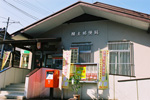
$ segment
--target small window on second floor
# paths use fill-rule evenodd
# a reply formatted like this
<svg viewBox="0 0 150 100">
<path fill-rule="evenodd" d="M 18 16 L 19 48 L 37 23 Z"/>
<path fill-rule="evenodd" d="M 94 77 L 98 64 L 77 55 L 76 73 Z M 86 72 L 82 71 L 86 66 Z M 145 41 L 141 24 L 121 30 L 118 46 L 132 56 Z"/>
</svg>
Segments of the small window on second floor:
<svg viewBox="0 0 150 100">
<path fill-rule="evenodd" d="M 91 48 L 92 44 L 89 42 L 86 42 L 82 43 L 73 43 L 71 44 L 71 48 L 70 48 L 72 51 L 72 55 L 73 55 L 75 52 L 77 57 L 75 59 L 75 55 L 73 58 L 72 56 L 71 62 L 72 63 L 78 63 L 76 62 L 81 63 L 91 63 L 92 61 L 92 57 Z M 76 48 L 76 50 L 73 49 Z"/>
</svg>

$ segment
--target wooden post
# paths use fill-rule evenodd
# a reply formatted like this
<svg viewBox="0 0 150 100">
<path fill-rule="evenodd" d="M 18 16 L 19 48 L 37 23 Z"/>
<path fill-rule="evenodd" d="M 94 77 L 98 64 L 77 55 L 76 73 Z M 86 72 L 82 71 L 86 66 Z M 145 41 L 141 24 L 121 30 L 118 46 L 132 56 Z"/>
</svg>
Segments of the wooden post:
<svg viewBox="0 0 150 100">
<path fill-rule="evenodd" d="M 40 68 L 42 68 L 43 56 L 43 45 L 45 45 L 41 43 L 41 48 L 40 61 Z"/>
<path fill-rule="evenodd" d="M 34 46 L 36 45 L 32 46 L 32 60 L 31 64 L 32 62 L 31 66 L 31 70 L 34 70 L 35 68 L 35 58 L 36 46 Z"/>
<path fill-rule="evenodd" d="M 12 56 L 12 67 L 14 67 L 15 54 L 15 46 L 13 47 Z"/>
</svg>

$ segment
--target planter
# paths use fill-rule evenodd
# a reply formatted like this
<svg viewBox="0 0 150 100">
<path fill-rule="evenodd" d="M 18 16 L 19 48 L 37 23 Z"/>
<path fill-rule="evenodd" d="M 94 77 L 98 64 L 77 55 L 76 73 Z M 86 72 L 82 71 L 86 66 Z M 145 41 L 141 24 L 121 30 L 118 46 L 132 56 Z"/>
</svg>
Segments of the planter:
<svg viewBox="0 0 150 100">
<path fill-rule="evenodd" d="M 78 94 L 74 94 L 73 97 L 78 100 L 80 100 L 80 95 Z"/>
</svg>

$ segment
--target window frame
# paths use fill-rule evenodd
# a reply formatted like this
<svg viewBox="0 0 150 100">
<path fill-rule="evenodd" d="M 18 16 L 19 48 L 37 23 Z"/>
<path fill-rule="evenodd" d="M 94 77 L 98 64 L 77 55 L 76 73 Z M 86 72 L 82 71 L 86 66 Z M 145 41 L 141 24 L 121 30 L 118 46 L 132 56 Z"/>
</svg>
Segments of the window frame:
<svg viewBox="0 0 150 100">
<path fill-rule="evenodd" d="M 110 53 L 109 56 L 109 70 L 110 68 L 109 73 L 111 75 L 115 75 L 126 76 L 134 76 L 134 57 L 133 53 L 134 55 L 133 50 L 134 50 L 133 47 L 133 43 L 129 41 L 110 41 L 106 44 L 108 44 L 108 49 Z M 126 43 L 129 45 L 129 49 L 127 50 L 119 49 L 121 50 L 110 50 L 109 45 L 113 44 L 117 44 L 115 45 L 119 44 L 123 44 Z M 123 63 L 125 62 L 121 63 L 121 59 L 120 61 L 121 57 L 121 53 L 129 53 L 130 55 L 130 60 L 129 61 L 131 62 L 127 63 Z M 118 70 L 121 68 L 121 65 L 129 65 L 130 72 L 128 74 L 128 71 L 125 71 L 126 74 L 124 75 L 124 74 L 119 72 Z M 117 58 L 114 58 L 117 59 L 117 63 L 116 60 L 115 61 L 113 64 L 111 61 L 111 54 L 112 52 L 117 54 L 117 57 L 116 55 Z M 113 65 L 115 65 L 114 68 L 115 66 L 114 73 L 111 72 L 111 65 L 115 64 Z M 122 70 L 124 69 L 121 69 L 122 73 L 123 72 Z M 119 69 L 118 68 L 119 66 Z"/>
<path fill-rule="evenodd" d="M 70 47 L 71 52 L 71 63 L 78 63 L 79 61 L 79 47 Z M 73 48 L 77 49 L 78 50 L 77 53 L 77 58 L 74 58 L 74 54 L 73 56 L 72 53 Z M 73 61 L 75 60 L 73 59 L 77 59 L 77 62 L 72 62 Z M 72 59 L 72 57 L 73 57 L 73 58 Z"/>
<path fill-rule="evenodd" d="M 92 59 L 93 58 L 92 56 L 92 52 L 91 48 L 92 50 L 91 46 L 92 48 L 92 43 L 90 42 L 75 42 L 73 43 L 72 43 L 70 48 L 78 48 L 78 63 L 92 63 L 93 62 Z M 80 62 L 80 54 L 90 54 L 90 58 L 89 62 Z M 80 46 L 90 46 L 90 50 L 82 50 L 81 51 Z"/>
</svg>

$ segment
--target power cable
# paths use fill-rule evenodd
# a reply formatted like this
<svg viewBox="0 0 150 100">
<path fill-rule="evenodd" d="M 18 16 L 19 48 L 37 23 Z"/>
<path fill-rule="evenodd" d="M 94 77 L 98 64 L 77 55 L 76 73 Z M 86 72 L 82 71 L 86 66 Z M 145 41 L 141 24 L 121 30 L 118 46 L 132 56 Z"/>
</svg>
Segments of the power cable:
<svg viewBox="0 0 150 100">
<path fill-rule="evenodd" d="M 19 1 L 19 0 L 16 1 L 16 0 L 12 0 L 18 3 L 21 5 L 39 14 L 41 14 L 42 15 L 45 14 L 44 11 L 43 11 L 37 7 L 35 6 L 30 4 L 29 2 L 27 2 L 27 1 L 25 2 L 25 1 Z M 42 12 L 43 14 L 41 14 Z M 27 2 L 27 3 L 26 2 Z M 46 12 L 47 13 L 47 12 Z"/>
<path fill-rule="evenodd" d="M 29 3 L 31 2 L 26 1 L 22 1 L 23 3 L 27 5 L 31 8 L 35 10 L 40 11 L 40 13 L 41 13 L 45 14 L 49 12 L 46 11 L 41 9 L 33 4 Z"/>
<path fill-rule="evenodd" d="M 49 12 L 50 10 L 53 14 L 55 12 L 53 11 L 48 9 L 46 6 L 42 5 L 43 4 L 38 1 L 36 1 L 36 3 Z"/>
<path fill-rule="evenodd" d="M 19 24 L 23 27 L 25 27 L 23 24 L 22 25 L 20 21 Z"/>
<path fill-rule="evenodd" d="M 29 3 L 31 2 L 25 1 L 26 3 L 30 5 L 30 6 L 35 8 L 36 9 L 41 10 L 41 9 L 33 4 Z M 42 12 L 45 11 L 43 12 L 48 13 L 48 11 L 44 10 L 42 10 Z"/>
<path fill-rule="evenodd" d="M 14 8 L 22 13 L 27 16 L 35 20 L 39 20 L 37 17 L 33 16 L 26 12 L 15 6 L 5 0 L 3 0 L 4 2 Z"/>
<path fill-rule="evenodd" d="M 22 20 L 27 23 L 31 23 L 27 20 L 26 20 L 20 16 L 19 16 L 7 9 L 6 5 L 4 9 L 3 5 L 0 5 L 0 7 L 1 7 L 8 12 L 12 14 L 10 15 L 16 16 L 14 17 L 18 17 Z M 14 21 L 13 19 L 12 21 Z"/>
<path fill-rule="evenodd" d="M 0 18 L 7 19 L 7 18 L 0 16 Z"/>
<path fill-rule="evenodd" d="M 7 19 L 9 19 L 1 16 L 0 16 L 0 18 Z M 15 20 L 10 20 L 13 21 Z"/>
<path fill-rule="evenodd" d="M 21 24 L 20 20 L 19 22 L 12 20 L 10 21 L 14 21 L 15 22 L 10 22 L 12 25 L 12 23 L 16 23 L 16 22 L 22 26 L 23 27 L 24 27 L 23 24 Z M 0 16 L 0 18 L 7 19 L 7 18 Z M 0 22 L 4 23 L 5 22 L 1 21 Z"/>
</svg>

